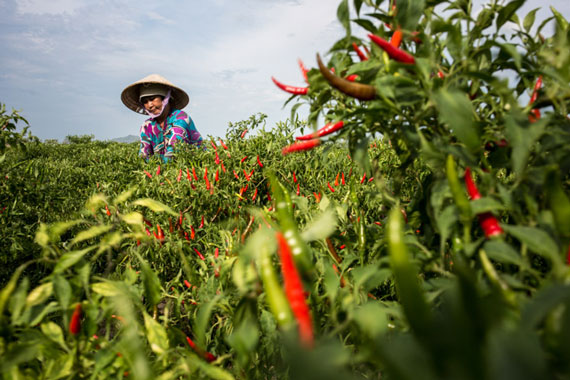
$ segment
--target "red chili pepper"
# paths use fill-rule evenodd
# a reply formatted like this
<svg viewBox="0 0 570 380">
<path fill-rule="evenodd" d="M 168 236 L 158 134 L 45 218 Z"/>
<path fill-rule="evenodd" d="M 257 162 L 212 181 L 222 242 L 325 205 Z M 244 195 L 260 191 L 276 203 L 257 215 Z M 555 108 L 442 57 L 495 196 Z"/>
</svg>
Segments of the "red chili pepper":
<svg viewBox="0 0 570 380">
<path fill-rule="evenodd" d="M 285 155 L 289 154 L 293 152 L 303 151 L 310 150 L 314 148 L 320 144 L 320 139 L 313 139 L 311 140 L 310 140 L 294 143 L 290 145 L 283 148 L 282 150 L 282 154 Z"/>
<path fill-rule="evenodd" d="M 151 234 L 149 230 L 147 230 L 149 229 L 145 227 L 145 231 L 148 236 L 151 236 Z"/>
<path fill-rule="evenodd" d="M 354 50 L 357 54 L 361 61 L 365 61 L 369 59 L 368 58 L 360 49 L 354 41 L 352 44 L 352 46 Z"/>
<path fill-rule="evenodd" d="M 225 143 L 224 143 L 222 139 L 219 139 L 219 141 L 222 146 L 225 150 L 228 150 L 228 148 Z"/>
<path fill-rule="evenodd" d="M 375 177 L 370 177 L 368 180 L 368 182 L 372 182 L 374 178 Z"/>
<path fill-rule="evenodd" d="M 340 173 L 338 173 L 336 177 L 334 182 L 334 186 L 337 187 L 339 186 L 339 179 Z"/>
<path fill-rule="evenodd" d="M 204 215 L 202 215 L 201 220 L 201 222 L 199 226 L 200 229 L 204 227 Z"/>
<path fill-rule="evenodd" d="M 345 185 L 345 179 L 344 172 L 342 172 L 341 175 L 341 184 L 344 185 Z"/>
<path fill-rule="evenodd" d="M 351 82 L 354 82 L 357 78 L 358 80 L 358 75 L 356 74 L 352 74 L 348 76 L 345 79 Z"/>
<path fill-rule="evenodd" d="M 309 140 L 313 139 L 317 137 L 322 137 L 333 133 L 343 128 L 344 126 L 344 121 L 340 121 L 334 124 L 328 123 L 323 127 L 318 130 L 314 133 L 296 137 L 297 140 L 303 140 L 301 141 Z"/>
<path fill-rule="evenodd" d="M 217 150 L 215 153 L 215 164 L 218 165 L 220 164 L 220 160 Z"/>
<path fill-rule="evenodd" d="M 217 147 L 215 143 L 212 141 L 210 141 L 211 145 L 215 151 L 217 151 Z"/>
<path fill-rule="evenodd" d="M 281 89 L 286 92 L 295 95 L 306 95 L 308 92 L 308 87 L 296 87 L 283 84 L 273 77 L 271 78 L 273 82 Z"/>
<path fill-rule="evenodd" d="M 390 41 L 390 44 L 395 47 L 398 48 L 400 47 L 402 39 L 402 33 L 400 29 L 397 29 L 393 34 Z"/>
<path fill-rule="evenodd" d="M 206 360 L 206 361 L 211 362 L 216 360 L 216 357 L 212 354 L 208 352 L 205 352 L 198 348 L 194 342 L 187 336 L 186 339 L 191 348 L 199 355 Z"/>
<path fill-rule="evenodd" d="M 152 178 L 152 176 L 148 171 L 144 170 L 144 173 L 150 178 Z"/>
<path fill-rule="evenodd" d="M 249 156 L 245 156 L 241 159 L 240 163 L 243 163 L 248 157 Z"/>
<path fill-rule="evenodd" d="M 302 282 L 293 260 L 291 249 L 282 233 L 278 232 L 276 235 L 278 242 L 278 250 L 281 263 L 281 268 L 283 276 L 285 292 L 294 316 L 298 323 L 299 335 L 302 343 L 307 347 L 312 347 L 314 340 L 312 321 L 309 308 L 306 302 Z"/>
<path fill-rule="evenodd" d="M 190 289 L 192 287 L 191 283 L 187 280 L 185 279 L 184 281 L 184 285 L 188 288 Z"/>
<path fill-rule="evenodd" d="M 81 303 L 78 303 L 76 306 L 74 311 L 71 317 L 69 325 L 69 330 L 72 335 L 76 335 L 79 334 L 81 327 L 81 316 L 82 314 Z"/>
<path fill-rule="evenodd" d="M 308 83 L 308 78 L 307 73 L 308 71 L 301 60 L 302 59 L 298 59 L 298 63 L 305 81 L 306 82 Z"/>
<path fill-rule="evenodd" d="M 373 223 L 379 226 L 383 225 L 380 223 L 382 222 L 375 222 Z"/>
<path fill-rule="evenodd" d="M 225 174 L 226 173 L 226 169 L 224 165 L 224 163 L 222 160 L 221 164 L 222 170 Z"/>
<path fill-rule="evenodd" d="M 179 169 L 179 172 L 177 178 L 177 182 L 180 182 L 182 175 L 182 169 Z"/>
<path fill-rule="evenodd" d="M 205 259 L 205 257 L 195 248 L 193 248 L 200 259 L 204 261 Z"/>
<path fill-rule="evenodd" d="M 215 181 L 218 182 L 219 180 L 219 169 L 217 169 L 215 175 Z"/>
<path fill-rule="evenodd" d="M 206 190 L 210 190 L 210 184 L 209 180 L 207 176 L 204 177 L 206 184 Z"/>
<path fill-rule="evenodd" d="M 261 163 L 259 155 L 257 155 L 257 162 L 260 167 L 263 168 L 264 165 Z"/>
<path fill-rule="evenodd" d="M 195 236 L 195 230 L 193 226 L 191 224 L 190 228 L 191 226 L 191 239 L 194 240 Z"/>
<path fill-rule="evenodd" d="M 542 86 L 542 76 L 539 76 L 537 80 L 533 89 L 533 92 L 530 99 L 529 104 L 531 104 L 535 102 L 538 96 L 538 92 Z"/>
<path fill-rule="evenodd" d="M 366 178 L 366 174 L 365 172 L 360 182 L 360 184 L 363 184 Z"/>
<path fill-rule="evenodd" d="M 334 193 L 335 192 L 334 188 L 330 185 L 330 182 L 327 182 L 327 185 L 330 191 Z"/>
<path fill-rule="evenodd" d="M 217 246 L 215 250 L 214 258 L 217 259 L 219 255 L 219 249 Z"/>
<path fill-rule="evenodd" d="M 255 201 L 255 200 L 257 196 L 258 190 L 259 189 L 255 188 L 254 193 L 251 200 L 253 201 L 251 202 Z"/>
<path fill-rule="evenodd" d="M 111 213 L 107 205 L 105 205 L 106 214 L 109 216 L 111 216 Z"/>
<path fill-rule="evenodd" d="M 156 175 L 159 176 L 161 171 L 161 168 L 159 164 L 156 171 Z"/>
<path fill-rule="evenodd" d="M 415 64 L 415 58 L 408 53 L 400 49 L 393 46 L 387 41 L 373 34 L 368 34 L 369 38 L 380 47 L 393 59 L 399 62 L 407 64 Z"/>
<path fill-rule="evenodd" d="M 301 185 L 297 184 L 296 195 L 299 196 L 300 194 L 300 186 Z"/>
<path fill-rule="evenodd" d="M 198 181 L 198 179 L 194 166 L 192 169 L 192 172 L 194 180 Z"/>
<path fill-rule="evenodd" d="M 190 240 L 188 232 L 184 231 L 184 237 L 187 241 L 191 241 Z"/>
<path fill-rule="evenodd" d="M 293 176 L 294 183 L 297 183 L 297 178 L 295 172 L 292 172 Z"/>
<path fill-rule="evenodd" d="M 189 180 L 191 180 L 191 176 L 188 168 L 186 168 L 187 178 Z"/>
<path fill-rule="evenodd" d="M 244 168 L 243 171 L 245 177 L 247 181 L 250 181 L 250 178 Z"/>
<path fill-rule="evenodd" d="M 485 212 L 478 215 L 480 225 L 483 230 L 485 234 L 486 238 L 501 235 L 503 231 L 499 224 L 498 220 L 494 216 L 491 212 Z M 469 196 L 472 200 L 476 200 L 482 198 L 472 178 L 470 169 L 468 166 L 465 171 L 465 183 Z"/>
<path fill-rule="evenodd" d="M 235 170 L 233 170 L 233 175 L 234 173 L 235 178 L 239 180 L 239 177 Z"/>
<path fill-rule="evenodd" d="M 314 197 L 315 195 L 316 203 L 319 203 L 321 198 L 321 194 L 320 193 L 318 194 L 315 192 L 313 192 Z"/>
<path fill-rule="evenodd" d="M 157 224 L 158 239 L 160 240 L 164 240 L 164 233 L 159 224 Z"/>
<path fill-rule="evenodd" d="M 243 139 L 248 131 L 248 129 L 246 129 L 241 133 L 240 138 Z"/>
<path fill-rule="evenodd" d="M 438 70 L 437 75 L 440 79 L 444 79 L 445 75 L 444 74 L 441 70 Z"/>
<path fill-rule="evenodd" d="M 344 244 L 340 246 L 339 249 L 341 250 L 345 248 L 347 246 Z"/>
</svg>

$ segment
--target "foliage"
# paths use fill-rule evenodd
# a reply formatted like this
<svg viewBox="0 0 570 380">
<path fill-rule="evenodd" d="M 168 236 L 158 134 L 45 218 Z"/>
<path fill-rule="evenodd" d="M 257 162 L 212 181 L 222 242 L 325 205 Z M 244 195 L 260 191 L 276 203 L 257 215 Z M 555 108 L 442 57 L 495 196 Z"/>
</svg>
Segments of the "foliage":
<svg viewBox="0 0 570 380">
<path fill-rule="evenodd" d="M 358 74 L 360 83 L 374 85 L 377 99 L 358 101 L 331 87 L 317 69 L 309 70 L 309 94 L 293 97 L 292 114 L 305 102 L 311 108 L 310 125 L 322 114 L 329 121 L 345 121 L 342 131 L 311 151 L 282 156 L 281 149 L 308 126 L 294 118 L 265 131 L 264 114 L 230 125 L 224 143 L 207 137 L 203 149 L 180 145 L 175 161 L 165 165 L 153 159 L 145 163 L 136 156 L 137 144 L 86 141 L 80 144 L 25 144 L 26 150 L 9 150 L 0 171 L 0 229 L 4 287 L 0 293 L 0 348 L 2 376 L 8 378 L 260 378 L 517 379 L 568 378 L 570 346 L 570 272 L 567 261 L 570 234 L 568 93 L 569 89 L 568 23 L 552 8 L 553 18 L 534 27 L 534 10 L 521 21 L 516 12 L 525 1 L 493 2 L 475 16 L 468 1 L 397 1 L 397 8 L 382 1 L 342 0 L 337 13 L 348 34 L 331 48 L 329 64 L 338 75 Z M 269 269 L 278 266 L 276 231 L 282 232 L 297 254 L 307 254 L 308 262 L 297 258 L 317 340 L 313 349 L 302 345 L 290 317 L 279 319 L 281 275 Z M 414 66 L 391 61 L 373 44 L 369 59 L 358 63 L 351 42 L 364 43 L 352 34 L 360 28 L 388 39 L 398 26 L 405 36 L 402 48 L 416 56 Z M 467 168 L 476 174 L 474 181 L 482 197 L 468 201 L 462 181 Z M 480 224 L 483 216 L 500 220 L 501 233 L 489 238 Z M 79 303 L 83 314 L 78 335 L 67 328 Z M 527 101 L 540 74 L 544 82 L 534 102 Z M 554 24 L 555 34 L 544 39 L 541 30 Z"/>
</svg>

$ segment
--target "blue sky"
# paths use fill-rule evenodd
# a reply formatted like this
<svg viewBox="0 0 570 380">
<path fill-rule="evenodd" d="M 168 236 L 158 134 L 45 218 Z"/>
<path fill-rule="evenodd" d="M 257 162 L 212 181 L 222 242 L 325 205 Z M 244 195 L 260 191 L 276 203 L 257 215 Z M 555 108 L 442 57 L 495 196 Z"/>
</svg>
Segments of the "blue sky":
<svg viewBox="0 0 570 380">
<path fill-rule="evenodd" d="M 323 54 L 345 33 L 336 19 L 337 0 L 206 0 L 119 1 L 105 0 L 0 0 L 0 102 L 19 110 L 30 123 L 32 133 L 42 139 L 53 138 L 61 140 L 67 135 L 93 134 L 97 139 L 109 139 L 137 133 L 144 117 L 127 109 L 120 101 L 120 92 L 129 84 L 151 73 L 159 73 L 190 94 L 190 104 L 185 109 L 191 116 L 202 135 L 223 136 L 229 122 L 236 122 L 258 112 L 268 114 L 268 127 L 290 115 L 290 107 L 282 108 L 288 96 L 276 88 L 270 79 L 272 75 L 289 85 L 304 85 L 297 63 L 299 57 L 308 66 L 315 66 L 315 53 Z M 570 20 L 570 0 L 528 0 L 522 12 L 541 6 L 538 18 L 550 16 L 548 6 L 553 5 Z M 307 109 L 299 109 L 301 116 L 306 115 Z"/>
</svg>

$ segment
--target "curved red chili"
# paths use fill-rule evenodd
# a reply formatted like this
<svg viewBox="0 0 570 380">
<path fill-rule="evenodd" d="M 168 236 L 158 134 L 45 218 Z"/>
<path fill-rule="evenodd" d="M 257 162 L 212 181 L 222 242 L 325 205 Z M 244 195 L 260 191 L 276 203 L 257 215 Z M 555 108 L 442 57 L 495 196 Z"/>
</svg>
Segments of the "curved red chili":
<svg viewBox="0 0 570 380">
<path fill-rule="evenodd" d="M 225 150 L 228 150 L 228 148 L 222 139 L 219 139 L 220 143 Z"/>
<path fill-rule="evenodd" d="M 261 163 L 259 155 L 257 155 L 257 162 L 260 167 L 263 168 L 264 165 Z"/>
<path fill-rule="evenodd" d="M 187 335 L 186 339 L 190 347 L 200 356 L 206 360 L 206 361 L 211 362 L 216 360 L 216 357 L 212 354 L 208 352 L 202 350 L 198 347 L 196 345 Z"/>
<path fill-rule="evenodd" d="M 205 259 L 205 257 L 195 248 L 193 248 L 196 253 L 200 259 L 204 261 Z"/>
<path fill-rule="evenodd" d="M 340 121 L 334 124 L 328 123 L 323 127 L 318 130 L 314 133 L 296 137 L 296 140 L 300 140 L 302 141 L 309 140 L 313 139 L 317 137 L 323 137 L 327 135 L 331 134 L 343 128 L 344 126 L 344 121 Z"/>
<path fill-rule="evenodd" d="M 415 64 L 415 58 L 408 53 L 392 45 L 387 41 L 373 34 L 368 34 L 369 38 L 381 48 L 393 59 L 399 62 L 407 64 Z"/>
<path fill-rule="evenodd" d="M 180 182 L 182 175 L 182 169 L 179 169 L 179 172 L 177 178 L 177 182 Z"/>
<path fill-rule="evenodd" d="M 297 87 L 286 85 L 280 82 L 273 77 L 271 78 L 273 82 L 281 89 L 286 92 L 290 93 L 294 95 L 306 95 L 308 92 L 308 87 Z"/>
<path fill-rule="evenodd" d="M 282 150 L 282 154 L 285 155 L 295 152 L 302 151 L 310 150 L 314 148 L 320 144 L 320 139 L 314 139 L 310 140 L 294 143 L 290 145 L 283 148 Z"/>
</svg>

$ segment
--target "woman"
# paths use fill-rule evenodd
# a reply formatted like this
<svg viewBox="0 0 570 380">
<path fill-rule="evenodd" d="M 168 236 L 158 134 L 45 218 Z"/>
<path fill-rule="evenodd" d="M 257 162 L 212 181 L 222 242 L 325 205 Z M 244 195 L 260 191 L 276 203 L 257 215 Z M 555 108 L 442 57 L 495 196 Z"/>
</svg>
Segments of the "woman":
<svg viewBox="0 0 570 380">
<path fill-rule="evenodd" d="M 175 86 L 163 77 L 157 74 L 152 74 L 126 87 L 121 94 L 121 100 L 128 108 L 138 113 L 145 114 L 149 117 L 140 128 L 140 155 L 146 160 L 155 153 L 165 162 L 170 161 L 174 155 L 174 144 L 180 141 L 200 146 L 202 142 L 202 138 L 190 117 L 182 110 L 189 102 L 189 98 L 186 92 Z"/>
</svg>

